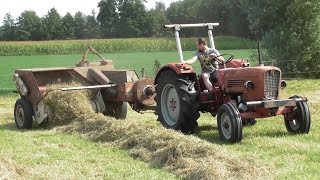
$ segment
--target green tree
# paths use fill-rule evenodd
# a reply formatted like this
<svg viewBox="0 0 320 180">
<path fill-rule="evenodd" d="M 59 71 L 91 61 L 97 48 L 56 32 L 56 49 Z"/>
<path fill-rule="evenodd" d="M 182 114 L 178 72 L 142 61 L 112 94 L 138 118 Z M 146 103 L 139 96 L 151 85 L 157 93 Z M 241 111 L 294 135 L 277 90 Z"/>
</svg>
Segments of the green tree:
<svg viewBox="0 0 320 180">
<path fill-rule="evenodd" d="M 222 22 L 222 18 L 225 13 L 226 15 L 222 2 L 215 0 L 185 0 L 183 1 L 178 1 L 171 4 L 166 13 L 168 18 L 171 23 L 190 23 L 213 22 L 219 22 L 221 25 L 217 28 L 214 29 L 214 35 L 222 34 L 224 27 Z M 181 36 L 185 36 L 189 37 L 194 36 L 206 36 L 206 30 L 202 28 L 193 28 L 186 31 L 181 31 Z"/>
<path fill-rule="evenodd" d="M 0 40 L 3 40 L 3 28 L 4 27 L 0 26 Z"/>
<path fill-rule="evenodd" d="M 123 37 L 141 37 L 144 35 L 145 31 L 145 27 L 147 19 L 147 12 L 143 3 L 145 1 L 141 0 L 122 0 L 119 5 L 119 9 L 118 7 L 120 18 L 118 26 L 118 31 L 120 32 L 120 36 Z"/>
<path fill-rule="evenodd" d="M 11 14 L 10 13 L 6 13 L 3 21 L 2 32 L 3 40 L 16 40 L 15 37 L 15 26 L 14 19 L 13 19 Z"/>
<path fill-rule="evenodd" d="M 61 20 L 62 24 L 62 38 L 65 39 L 74 39 L 75 37 L 75 21 L 72 15 L 68 12 L 65 16 L 63 16 Z"/>
<path fill-rule="evenodd" d="M 41 27 L 41 23 L 40 19 L 37 15 L 35 11 L 25 11 L 21 13 L 22 14 L 18 17 L 17 26 L 17 34 L 16 38 L 19 40 L 41 40 L 41 32 L 40 34 Z"/>
<path fill-rule="evenodd" d="M 165 32 L 163 26 L 168 22 L 165 14 L 166 10 L 165 4 L 162 2 L 156 2 L 155 8 L 147 12 L 147 22 L 145 28 L 145 36 L 147 36 L 152 37 L 150 36 L 156 37 L 163 36 L 168 33 L 167 32 L 166 30 Z"/>
<path fill-rule="evenodd" d="M 76 12 L 74 18 L 75 24 L 74 29 L 75 31 L 75 35 L 76 39 L 84 39 L 85 37 L 86 20 L 85 17 L 82 12 Z"/>
<path fill-rule="evenodd" d="M 240 0 L 184 0 L 172 3 L 166 12 L 166 16 L 170 23 L 190 23 L 213 22 L 218 22 L 220 25 L 214 29 L 214 35 L 231 35 L 243 37 L 252 37 L 249 28 L 249 22 L 247 18 L 248 15 L 246 10 L 242 8 Z M 200 29 L 190 29 L 187 31 L 181 31 L 181 36 L 206 36 L 207 33 L 205 29 L 198 28 Z"/>
<path fill-rule="evenodd" d="M 100 24 L 100 31 L 101 37 L 105 38 L 109 38 L 114 37 L 117 32 L 117 24 L 119 20 L 119 16 L 117 12 L 117 7 L 118 1 L 114 0 L 101 0 L 98 4 L 99 9 L 99 13 L 98 14 L 97 19 Z"/>
<path fill-rule="evenodd" d="M 277 65 L 279 65 L 284 72 L 297 72 L 298 74 L 290 74 L 293 76 L 303 75 L 307 77 L 315 77 L 320 78 L 320 73 L 318 72 L 320 68 L 320 2 L 317 0 L 310 0 L 306 1 L 302 0 L 295 0 L 286 6 L 284 14 L 284 17 L 279 17 L 272 20 L 274 21 L 278 21 L 276 27 L 267 32 L 264 37 L 264 41 L 268 50 L 269 57 L 277 61 Z M 297 60 L 295 61 L 286 61 L 288 60 Z"/>
<path fill-rule="evenodd" d="M 86 19 L 86 28 L 85 28 L 86 30 L 85 35 L 86 33 L 86 38 L 92 39 L 93 38 L 95 39 L 100 37 L 99 34 L 99 23 L 96 18 L 95 12 L 93 11 L 92 10 L 92 14 L 87 16 Z"/>
<path fill-rule="evenodd" d="M 56 39 L 62 39 L 62 30 L 61 17 L 55 8 L 52 8 L 45 17 L 44 20 L 44 31 L 46 32 L 45 37 L 45 39 L 55 40 Z"/>
<path fill-rule="evenodd" d="M 233 36 L 241 37 L 246 38 L 254 38 L 253 34 L 250 31 L 248 17 L 246 10 L 243 10 L 241 4 L 239 0 L 224 0 L 223 3 L 227 13 L 224 14 L 225 17 L 221 19 L 224 19 L 222 26 L 225 27 L 223 34 L 227 34 L 225 33 L 227 32 Z"/>
<path fill-rule="evenodd" d="M 265 33 L 277 27 L 287 21 L 288 16 L 287 18 L 286 11 L 287 13 L 287 7 L 295 0 L 285 0 L 281 1 L 275 0 L 239 0 L 241 8 L 247 15 L 247 18 L 249 22 L 249 26 L 251 31 L 254 35 L 256 40 L 261 40 Z"/>
</svg>

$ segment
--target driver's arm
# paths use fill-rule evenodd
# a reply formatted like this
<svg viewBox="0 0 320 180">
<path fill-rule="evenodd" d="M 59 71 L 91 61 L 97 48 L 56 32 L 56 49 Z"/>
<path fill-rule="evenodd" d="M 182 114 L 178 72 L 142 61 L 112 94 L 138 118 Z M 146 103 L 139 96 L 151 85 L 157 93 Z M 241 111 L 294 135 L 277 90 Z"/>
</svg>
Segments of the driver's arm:
<svg viewBox="0 0 320 180">
<path fill-rule="evenodd" d="M 224 62 L 225 60 L 223 56 L 220 56 L 220 54 L 218 50 L 217 49 L 213 49 L 213 52 L 208 56 L 211 57 L 213 60 L 213 58 L 217 58 L 219 61 Z"/>
<path fill-rule="evenodd" d="M 192 64 L 199 58 L 196 56 L 192 57 L 191 59 L 184 61 L 184 63 L 191 64 Z"/>
</svg>

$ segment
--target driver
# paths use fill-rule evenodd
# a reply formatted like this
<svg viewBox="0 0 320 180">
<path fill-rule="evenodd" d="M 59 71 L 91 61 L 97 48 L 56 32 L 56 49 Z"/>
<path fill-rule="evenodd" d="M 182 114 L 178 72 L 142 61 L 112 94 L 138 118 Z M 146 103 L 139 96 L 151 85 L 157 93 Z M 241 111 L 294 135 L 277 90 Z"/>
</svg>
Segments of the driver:
<svg viewBox="0 0 320 180">
<path fill-rule="evenodd" d="M 213 48 L 208 48 L 207 43 L 205 38 L 197 38 L 196 43 L 197 51 L 191 59 L 185 61 L 185 63 L 190 64 L 194 63 L 197 60 L 199 60 L 201 64 L 201 75 L 205 85 L 208 91 L 212 91 L 213 89 L 212 83 L 210 81 L 210 74 L 213 74 L 214 77 L 217 77 L 217 73 L 216 71 L 218 67 L 217 68 L 217 63 L 213 63 L 217 58 L 218 60 L 223 62 L 225 60 L 224 59 L 220 54 L 217 49 Z"/>
</svg>

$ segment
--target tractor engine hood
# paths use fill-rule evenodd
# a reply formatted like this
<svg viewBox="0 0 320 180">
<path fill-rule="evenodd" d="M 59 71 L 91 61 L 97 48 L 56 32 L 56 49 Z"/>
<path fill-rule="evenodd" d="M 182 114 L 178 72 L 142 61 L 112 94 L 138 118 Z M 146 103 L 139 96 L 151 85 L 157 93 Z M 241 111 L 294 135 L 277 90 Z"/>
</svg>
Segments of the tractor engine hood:
<svg viewBox="0 0 320 180">
<path fill-rule="evenodd" d="M 230 94 L 242 94 L 242 100 L 246 102 L 249 101 L 256 101 L 263 100 L 278 99 L 281 79 L 281 71 L 279 68 L 268 66 L 259 66 L 257 67 L 234 68 L 230 68 L 222 69 L 218 70 L 219 83 L 221 84 L 223 89 L 225 93 Z"/>
</svg>

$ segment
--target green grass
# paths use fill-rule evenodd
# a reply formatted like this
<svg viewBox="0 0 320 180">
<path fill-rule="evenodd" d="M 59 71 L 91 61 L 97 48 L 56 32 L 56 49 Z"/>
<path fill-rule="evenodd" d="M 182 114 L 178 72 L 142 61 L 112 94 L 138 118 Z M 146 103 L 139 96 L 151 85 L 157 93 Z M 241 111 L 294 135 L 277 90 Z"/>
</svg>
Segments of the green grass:
<svg viewBox="0 0 320 180">
<path fill-rule="evenodd" d="M 72 55 L 68 56 L 60 56 L 0 57 L 1 76 L 0 89 L 0 166 L 3 162 L 8 169 L 25 179 L 30 178 L 41 179 L 48 178 L 81 179 L 85 178 L 112 179 L 174 179 L 178 177 L 157 168 L 153 168 L 148 164 L 132 158 L 128 152 L 108 145 L 103 145 L 86 140 L 76 135 L 65 134 L 49 130 L 38 129 L 30 131 L 18 131 L 15 127 L 12 112 L 15 101 L 18 97 L 1 88 L 12 88 L 11 79 L 14 69 L 19 68 L 62 66 L 71 66 L 80 60 L 81 55 Z M 235 153 L 253 157 L 262 161 L 272 168 L 272 174 L 264 179 L 274 178 L 281 179 L 320 179 L 320 145 L 319 141 L 320 137 L 320 80 L 301 80 L 299 81 L 288 81 L 288 86 L 281 94 L 282 99 L 296 94 L 308 97 L 312 121 L 310 133 L 302 135 L 291 135 L 286 131 L 282 116 L 263 119 L 259 119 L 257 125 L 250 127 L 244 127 L 242 143 L 232 144 L 223 143 L 218 137 L 216 118 L 207 113 L 201 115 L 199 119 L 199 128 L 195 135 L 222 148 L 228 148 L 231 154 Z M 148 74 L 152 77 L 153 60 L 157 59 L 163 64 L 178 59 L 176 52 L 163 53 L 159 52 L 156 53 L 139 53 L 105 54 L 109 59 L 113 59 L 116 68 L 135 69 L 140 70 L 142 63 L 147 69 Z M 155 124 L 156 116 L 148 114 L 142 115 L 129 111 L 129 118 L 139 118 Z M 241 58 L 249 57 L 252 52 L 251 50 L 242 50 L 238 51 L 222 51 L 222 53 L 232 53 Z M 191 57 L 194 52 L 186 52 L 184 57 Z"/>
<path fill-rule="evenodd" d="M 177 179 L 175 176 L 160 169 L 150 167 L 150 165 L 146 163 L 130 157 L 128 152 L 105 144 L 104 145 L 86 140 L 76 135 L 64 134 L 51 130 L 36 129 L 31 131 L 18 131 L 15 127 L 12 117 L 14 102 L 18 97 L 14 95 L 1 96 L 0 108 L 0 177 L 3 178 L 3 166 L 14 175 L 10 178 L 37 179 L 127 179 Z"/>
<path fill-rule="evenodd" d="M 320 141 L 320 114 L 318 110 L 320 109 L 320 80 L 296 80 L 292 81 L 288 81 L 288 87 L 282 92 L 281 97 L 284 98 L 288 98 L 293 95 L 299 95 L 309 98 L 308 104 L 311 112 L 312 124 L 309 134 L 301 135 L 293 135 L 288 133 L 284 124 L 283 116 L 279 116 L 262 119 L 256 119 L 258 120 L 257 124 L 251 127 L 245 127 L 243 130 L 243 140 L 237 144 L 222 144 L 218 137 L 218 132 L 216 122 L 216 118 L 212 118 L 209 114 L 202 114 L 200 129 L 196 134 L 203 139 L 207 140 L 212 143 L 217 143 L 228 147 L 232 151 L 236 151 L 240 152 L 244 155 L 253 156 L 261 159 L 275 169 L 274 176 L 275 174 L 276 179 L 320 179 Z"/>
<path fill-rule="evenodd" d="M 24 68 L 47 67 L 52 67 L 73 66 L 81 60 L 82 55 L 63 55 L 41 56 L 0 56 L 0 65 L 1 69 L 0 78 L 1 78 L 0 85 L 0 89 L 14 89 L 14 85 L 12 81 L 12 77 L 14 73 L 15 69 Z M 103 57 L 113 60 L 113 63 L 117 69 L 132 69 L 136 70 L 137 74 L 141 76 L 141 68 L 145 67 L 147 76 L 154 77 L 154 60 L 159 60 L 162 65 L 169 62 L 179 62 L 179 60 L 177 52 L 142 52 L 140 53 L 117 53 L 103 54 Z M 222 50 L 221 53 L 227 53 L 234 54 L 238 58 L 248 58 L 252 54 L 253 50 Z M 195 51 L 186 51 L 184 54 L 185 59 L 191 58 Z M 98 56 L 91 54 L 88 57 L 88 59 L 98 60 Z M 195 63 L 194 67 L 196 70 L 200 70 L 199 63 Z"/>
<path fill-rule="evenodd" d="M 147 164 L 138 160 L 131 158 L 127 152 L 107 145 L 103 145 L 85 140 L 76 135 L 60 133 L 53 130 L 36 129 L 31 131 L 19 131 L 15 128 L 12 113 L 14 102 L 18 97 L 11 94 L 6 94 L 1 96 L 0 107 L 0 165 L 3 160 L 6 162 L 13 162 L 15 168 L 7 168 L 14 169 L 18 175 L 27 178 L 70 178 L 74 179 L 83 178 L 116 179 L 173 179 L 177 177 L 162 170 L 152 168 Z M 308 102 L 312 116 L 312 125 L 309 134 L 299 135 L 292 135 L 287 133 L 283 120 L 281 116 L 264 119 L 259 119 L 255 126 L 248 127 L 244 127 L 243 131 L 244 135 L 241 143 L 233 144 L 227 144 L 222 142 L 218 137 L 218 132 L 216 122 L 216 118 L 211 117 L 209 113 L 201 114 L 199 121 L 199 128 L 195 135 L 202 139 L 219 146 L 223 149 L 227 148 L 230 154 L 241 154 L 245 157 L 250 156 L 255 158 L 268 165 L 272 170 L 269 178 L 282 179 L 320 179 L 320 145 L 319 141 L 320 137 L 320 92 L 319 88 L 320 84 L 320 80 L 302 80 L 300 81 L 288 81 L 288 86 L 282 93 L 282 98 L 287 98 L 294 94 L 297 94 L 308 97 Z M 156 116 L 151 114 L 145 114 L 141 115 L 129 110 L 128 118 L 138 118 L 145 122 L 156 123 Z"/>
</svg>

